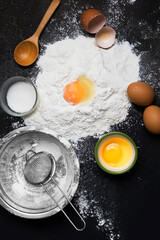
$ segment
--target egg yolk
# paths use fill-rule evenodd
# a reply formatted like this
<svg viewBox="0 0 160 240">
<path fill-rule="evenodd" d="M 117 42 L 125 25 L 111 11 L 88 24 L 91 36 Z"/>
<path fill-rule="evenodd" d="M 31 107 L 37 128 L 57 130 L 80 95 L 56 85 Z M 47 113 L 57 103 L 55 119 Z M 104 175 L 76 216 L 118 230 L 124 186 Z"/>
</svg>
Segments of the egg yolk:
<svg viewBox="0 0 160 240">
<path fill-rule="evenodd" d="M 133 154 L 133 150 L 131 144 L 126 139 L 119 137 L 114 137 L 105 141 L 102 145 L 100 149 L 100 157 L 101 161 L 105 163 L 107 165 L 114 168 L 119 168 L 125 166 L 132 158 Z"/>
<path fill-rule="evenodd" d="M 72 82 L 65 86 L 64 90 L 64 94 L 63 96 L 66 101 L 71 104 L 76 105 L 82 102 L 86 101 L 91 98 L 91 97 L 93 94 L 93 84 L 88 78 L 84 76 L 80 76 L 77 81 Z"/>
</svg>

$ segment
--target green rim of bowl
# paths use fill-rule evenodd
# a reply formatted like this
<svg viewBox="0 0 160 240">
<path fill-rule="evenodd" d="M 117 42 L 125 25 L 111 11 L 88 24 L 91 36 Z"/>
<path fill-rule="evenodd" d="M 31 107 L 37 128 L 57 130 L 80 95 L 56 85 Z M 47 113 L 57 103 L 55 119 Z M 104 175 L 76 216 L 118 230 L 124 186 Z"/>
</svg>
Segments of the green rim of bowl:
<svg viewBox="0 0 160 240">
<path fill-rule="evenodd" d="M 127 172 L 131 170 L 131 169 L 135 164 L 137 160 L 138 156 L 138 152 L 135 142 L 127 135 L 123 133 L 119 132 L 110 132 L 112 133 L 108 133 L 104 135 L 100 138 L 96 144 L 95 149 L 95 158 L 97 163 L 102 170 L 108 173 L 115 175 L 122 174 Z M 124 137 L 128 140 L 129 140 L 133 147 L 134 147 L 135 151 L 135 157 L 133 161 L 129 167 L 120 171 L 112 171 L 106 168 L 101 164 L 99 159 L 98 156 L 98 152 L 99 146 L 102 141 L 109 136 L 113 136 L 111 135 L 119 135 Z"/>
</svg>

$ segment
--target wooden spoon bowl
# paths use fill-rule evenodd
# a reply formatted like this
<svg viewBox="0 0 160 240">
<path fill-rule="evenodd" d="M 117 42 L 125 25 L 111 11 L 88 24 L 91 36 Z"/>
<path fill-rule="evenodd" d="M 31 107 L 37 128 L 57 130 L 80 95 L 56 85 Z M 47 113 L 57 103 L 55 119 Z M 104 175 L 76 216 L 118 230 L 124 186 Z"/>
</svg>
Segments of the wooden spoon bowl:
<svg viewBox="0 0 160 240">
<path fill-rule="evenodd" d="M 24 41 L 18 44 L 16 48 L 15 47 L 14 57 L 15 61 L 19 64 L 23 66 L 28 66 L 35 62 L 36 58 L 37 59 L 39 52 L 39 47 L 31 41 L 27 40 Z"/>
</svg>

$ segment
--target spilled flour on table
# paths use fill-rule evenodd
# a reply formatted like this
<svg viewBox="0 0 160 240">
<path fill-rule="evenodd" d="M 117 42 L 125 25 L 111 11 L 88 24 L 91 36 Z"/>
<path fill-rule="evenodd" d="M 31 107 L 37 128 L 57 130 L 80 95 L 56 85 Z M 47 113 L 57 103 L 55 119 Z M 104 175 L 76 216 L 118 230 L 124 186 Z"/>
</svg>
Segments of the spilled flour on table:
<svg viewBox="0 0 160 240">
<path fill-rule="evenodd" d="M 96 218 L 96 225 L 97 229 L 101 230 L 102 232 L 106 232 L 106 235 L 110 237 L 108 238 L 111 240 L 116 240 L 120 239 L 120 235 L 119 231 L 115 230 L 114 223 L 114 218 L 113 213 L 110 212 L 104 213 L 104 211 L 94 199 L 93 198 L 90 202 L 87 198 L 87 191 L 85 190 L 78 193 L 79 197 L 77 198 L 75 203 L 76 203 L 79 209 L 80 214 L 82 215 L 84 219 L 87 219 L 88 217 L 92 218 Z"/>
<path fill-rule="evenodd" d="M 137 1 L 135 0 L 130 0 L 128 2 L 131 4 L 133 4 Z"/>
<path fill-rule="evenodd" d="M 40 125 L 43 127 L 47 127 L 59 133 L 65 137 L 74 141 L 89 136 L 99 136 L 106 131 L 109 131 L 111 125 L 124 121 L 127 115 L 130 104 L 126 92 L 128 85 L 133 82 L 138 81 L 139 77 L 139 58 L 132 52 L 132 48 L 129 42 L 116 43 L 115 46 L 108 50 L 101 49 L 96 46 L 94 38 L 87 38 L 83 36 L 80 36 L 75 39 L 66 39 L 46 46 L 46 51 L 40 58 L 37 64 L 40 70 L 36 80 L 40 101 L 39 106 L 33 114 L 25 118 L 25 123 L 28 125 Z M 95 88 L 95 94 L 92 100 L 86 104 L 78 104 L 74 106 L 65 101 L 63 97 L 64 89 L 66 85 L 77 80 L 80 75 L 84 75 L 90 79 L 94 84 Z"/>
</svg>

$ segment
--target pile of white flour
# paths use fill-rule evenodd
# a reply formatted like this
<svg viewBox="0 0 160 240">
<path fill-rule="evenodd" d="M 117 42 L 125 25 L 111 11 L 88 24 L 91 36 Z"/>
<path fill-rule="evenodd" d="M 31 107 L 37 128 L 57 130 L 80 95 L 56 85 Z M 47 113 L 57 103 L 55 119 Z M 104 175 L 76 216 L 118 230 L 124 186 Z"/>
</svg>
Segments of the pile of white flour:
<svg viewBox="0 0 160 240">
<path fill-rule="evenodd" d="M 28 125 L 39 125 L 43 127 L 47 127 L 56 131 L 68 139 L 75 141 L 83 137 L 90 135 L 100 135 L 108 131 L 111 125 L 121 122 L 126 118 L 130 104 L 126 92 L 127 86 L 131 83 L 139 80 L 139 58 L 132 51 L 132 47 L 128 42 L 116 43 L 111 49 L 107 50 L 101 49 L 96 46 L 94 38 L 87 38 L 83 36 L 80 36 L 75 39 L 67 39 L 51 44 L 47 45 L 44 55 L 40 57 L 37 64 L 40 69 L 36 82 L 39 94 L 40 103 L 36 111 L 25 119 L 25 123 Z M 77 80 L 80 75 L 84 75 L 90 79 L 95 85 L 95 95 L 91 102 L 85 105 L 79 104 L 74 106 L 65 101 L 63 97 L 63 91 L 65 86 L 69 83 Z"/>
</svg>

